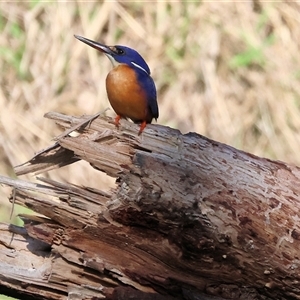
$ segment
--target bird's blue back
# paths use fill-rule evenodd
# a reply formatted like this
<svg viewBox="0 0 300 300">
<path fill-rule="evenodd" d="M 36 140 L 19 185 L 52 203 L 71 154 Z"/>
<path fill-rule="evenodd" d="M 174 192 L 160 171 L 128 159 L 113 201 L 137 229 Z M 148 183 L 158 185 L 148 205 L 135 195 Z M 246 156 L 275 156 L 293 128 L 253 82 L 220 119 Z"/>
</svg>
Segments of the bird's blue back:
<svg viewBox="0 0 300 300">
<path fill-rule="evenodd" d="M 157 102 L 157 96 L 155 84 L 151 76 L 150 75 L 146 75 L 143 71 L 136 67 L 134 69 L 137 75 L 137 79 L 144 90 L 147 96 L 147 99 L 148 105 L 151 111 L 153 118 L 157 119 L 159 116 L 159 114 Z"/>
</svg>

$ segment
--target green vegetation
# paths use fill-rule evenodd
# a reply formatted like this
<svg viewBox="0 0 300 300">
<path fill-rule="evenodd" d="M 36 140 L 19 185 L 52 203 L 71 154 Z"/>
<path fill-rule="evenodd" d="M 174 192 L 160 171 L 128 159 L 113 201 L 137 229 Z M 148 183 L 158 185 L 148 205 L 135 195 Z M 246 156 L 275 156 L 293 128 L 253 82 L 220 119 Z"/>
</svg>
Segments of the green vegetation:
<svg viewBox="0 0 300 300">
<path fill-rule="evenodd" d="M 0 294 L 0 300 L 12 300 L 17 298 L 14 298 L 3 295 Z"/>
<path fill-rule="evenodd" d="M 265 49 L 272 46 L 275 42 L 275 35 L 271 33 L 264 36 L 264 32 L 267 32 L 268 30 L 270 20 L 266 12 L 263 12 L 259 17 L 256 26 L 253 28 L 251 28 L 251 32 L 242 32 L 241 38 L 246 49 L 237 54 L 230 60 L 229 65 L 232 69 L 243 67 L 250 67 L 255 65 L 257 66 L 264 67 L 268 59 L 265 54 Z"/>
</svg>

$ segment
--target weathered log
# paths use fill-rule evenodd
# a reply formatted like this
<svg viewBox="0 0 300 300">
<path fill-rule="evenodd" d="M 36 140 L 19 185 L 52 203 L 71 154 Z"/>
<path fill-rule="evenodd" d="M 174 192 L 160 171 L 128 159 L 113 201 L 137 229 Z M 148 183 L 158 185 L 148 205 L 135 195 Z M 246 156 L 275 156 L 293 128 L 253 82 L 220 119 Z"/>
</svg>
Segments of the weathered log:
<svg viewBox="0 0 300 300">
<path fill-rule="evenodd" d="M 38 173 L 69 164 L 81 159 L 87 161 L 95 168 L 117 178 L 117 188 L 109 193 L 94 189 L 59 183 L 43 178 L 41 185 L 2 177 L 0 183 L 12 186 L 14 190 L 11 201 L 30 208 L 46 217 L 21 216 L 25 223 L 25 229 L 2 225 L 0 240 L 0 286 L 12 289 L 17 294 L 29 295 L 38 299 L 65 299 L 66 295 L 71 299 L 259 299 L 300 299 L 300 274 L 299 267 L 300 225 L 299 221 L 300 169 L 282 162 L 260 158 L 206 138 L 194 133 L 183 135 L 177 130 L 157 125 L 148 125 L 141 136 L 137 136 L 138 126 L 127 121 L 121 121 L 121 129 L 116 129 L 109 118 L 100 117 L 89 123 L 87 117 L 78 118 L 53 113 L 46 115 L 67 129 L 73 126 L 80 134 L 74 137 L 62 135 L 54 145 L 37 154 L 33 159 L 15 169 L 18 175 L 30 172 Z"/>
</svg>

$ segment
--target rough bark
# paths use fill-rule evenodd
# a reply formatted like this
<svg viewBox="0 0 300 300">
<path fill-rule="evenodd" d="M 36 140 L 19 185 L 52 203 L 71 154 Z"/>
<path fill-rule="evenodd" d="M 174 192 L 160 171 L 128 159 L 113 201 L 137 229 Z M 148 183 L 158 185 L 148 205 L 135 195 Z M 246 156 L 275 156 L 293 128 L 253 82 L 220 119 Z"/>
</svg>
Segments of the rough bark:
<svg viewBox="0 0 300 300">
<path fill-rule="evenodd" d="M 281 162 L 260 158 L 206 138 L 194 133 L 183 135 L 176 130 L 157 125 L 149 125 L 141 136 L 137 136 L 138 126 L 123 120 L 120 129 L 115 129 L 108 118 L 100 117 L 89 123 L 86 117 L 78 118 L 52 113 L 47 116 L 66 128 L 76 128 L 81 133 L 76 137 L 62 135 L 53 146 L 40 152 L 28 162 L 15 168 L 18 175 L 30 172 L 39 173 L 75 162 L 80 159 L 88 161 L 93 167 L 117 178 L 117 188 L 108 194 L 99 190 L 55 182 L 41 177 L 41 185 L 2 177 L 0 183 L 14 187 L 11 200 L 32 209 L 46 217 L 21 216 L 25 223 L 25 228 L 2 224 L 0 239 L 0 285 L 18 294 L 28 295 L 43 299 L 80 299 L 300 299 L 300 279 L 299 266 L 300 226 L 299 219 L 300 169 Z"/>
</svg>

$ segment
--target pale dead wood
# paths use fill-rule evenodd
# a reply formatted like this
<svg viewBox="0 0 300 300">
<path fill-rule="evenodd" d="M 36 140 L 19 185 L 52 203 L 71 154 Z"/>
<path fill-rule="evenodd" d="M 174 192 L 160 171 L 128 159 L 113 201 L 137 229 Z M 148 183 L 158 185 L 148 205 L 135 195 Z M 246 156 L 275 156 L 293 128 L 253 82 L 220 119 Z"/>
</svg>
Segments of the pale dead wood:
<svg viewBox="0 0 300 300">
<path fill-rule="evenodd" d="M 24 216 L 26 241 L 29 253 L 33 249 L 29 237 L 46 244 L 48 252 L 39 270 L 47 270 L 47 277 L 42 271 L 38 280 L 29 277 L 21 280 L 14 259 L 5 263 L 13 267 L 15 273 L 0 277 L 2 285 L 37 295 L 26 287 L 14 287 L 21 281 L 45 291 L 45 297 L 62 300 L 68 294 L 71 300 L 75 294 L 83 300 L 93 296 L 110 299 L 128 299 L 130 294 L 135 299 L 213 299 L 219 297 L 230 299 L 300 299 L 299 276 L 299 260 L 300 232 L 299 217 L 300 169 L 281 162 L 260 158 L 193 133 L 183 135 L 178 131 L 158 125 L 149 125 L 141 136 L 137 136 L 138 126 L 122 120 L 120 130 L 116 130 L 109 118 L 99 117 L 85 127 L 77 128 L 79 133 L 77 137 L 64 136 L 56 142 L 55 146 L 45 149 L 24 165 L 16 167 L 16 173 L 39 172 L 65 165 L 81 159 L 88 161 L 93 167 L 117 178 L 118 187 L 109 193 L 40 178 L 42 185 L 0 177 L 0 182 L 15 188 L 15 201 L 45 216 L 46 218 Z M 86 119 L 51 113 L 46 115 L 68 130 Z M 0 259 L 12 250 L 8 242 L 0 237 Z M 4 274 L 5 270 L 0 264 L 0 273 Z M 33 268 L 38 269 L 32 258 Z M 46 287 L 52 292 L 47 294 Z M 8 227 L 6 235 L 10 237 Z"/>
</svg>

